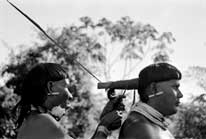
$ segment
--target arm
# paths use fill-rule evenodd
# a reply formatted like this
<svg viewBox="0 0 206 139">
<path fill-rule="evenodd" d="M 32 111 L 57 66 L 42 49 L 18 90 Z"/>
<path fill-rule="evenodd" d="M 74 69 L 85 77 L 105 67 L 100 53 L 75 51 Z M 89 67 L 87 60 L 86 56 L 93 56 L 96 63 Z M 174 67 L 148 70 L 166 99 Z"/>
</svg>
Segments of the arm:
<svg viewBox="0 0 206 139">
<path fill-rule="evenodd" d="M 94 134 L 91 139 L 107 139 L 108 134 L 102 131 L 98 131 L 98 127 L 100 126 L 98 126 Z"/>
<path fill-rule="evenodd" d="M 102 118 L 94 134 L 91 139 L 105 139 L 110 135 L 112 130 L 118 129 L 121 125 L 121 119 L 122 117 L 118 115 L 119 114 L 115 111 L 113 111 L 108 113 L 103 117 Z"/>
<path fill-rule="evenodd" d="M 126 97 L 123 95 L 118 95 L 120 96 L 113 97 L 105 106 L 100 116 L 100 122 L 94 134 L 91 139 L 105 139 L 112 133 L 109 133 L 113 130 L 117 129 L 121 126 L 121 122 L 122 116 L 116 111 L 123 111 L 124 109 L 124 104 L 122 103 L 122 99 Z M 110 90 L 110 94 L 112 92 L 114 94 L 115 94 L 114 90 Z M 108 93 L 109 95 L 109 92 Z"/>
</svg>

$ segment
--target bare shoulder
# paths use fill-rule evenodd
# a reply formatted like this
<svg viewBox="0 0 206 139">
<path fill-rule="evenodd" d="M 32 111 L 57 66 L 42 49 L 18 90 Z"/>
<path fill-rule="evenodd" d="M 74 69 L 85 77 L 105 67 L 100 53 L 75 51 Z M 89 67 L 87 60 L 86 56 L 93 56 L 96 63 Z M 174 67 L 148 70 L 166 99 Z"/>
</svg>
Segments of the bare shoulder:
<svg viewBox="0 0 206 139">
<path fill-rule="evenodd" d="M 151 122 L 146 118 L 142 115 L 136 112 L 131 112 L 128 116 L 128 117 L 123 124 L 121 128 L 119 138 L 122 139 L 130 138 L 131 139 L 143 139 L 141 138 L 148 139 L 154 139 L 155 137 L 155 132 L 156 132 L 155 128 Z"/>
<path fill-rule="evenodd" d="M 35 122 L 36 120 L 36 124 L 40 124 L 38 125 L 41 126 L 48 130 L 55 132 L 62 132 L 63 134 L 63 131 L 60 124 L 50 115 L 48 114 L 43 113 L 45 114 L 40 114 L 37 116 Z"/>
<path fill-rule="evenodd" d="M 40 124 L 47 124 L 57 126 L 60 124 L 50 115 L 45 113 L 41 113 L 43 114 L 39 114 L 35 117 L 35 121 Z"/>
<path fill-rule="evenodd" d="M 31 116 L 26 120 L 20 129 L 19 134 L 19 136 L 24 136 L 21 138 L 28 138 L 28 137 L 32 139 L 34 138 L 43 139 L 51 139 L 56 138 L 63 139 L 65 136 L 65 134 L 61 126 L 51 115 L 47 114 L 36 114 L 38 115 Z"/>
</svg>

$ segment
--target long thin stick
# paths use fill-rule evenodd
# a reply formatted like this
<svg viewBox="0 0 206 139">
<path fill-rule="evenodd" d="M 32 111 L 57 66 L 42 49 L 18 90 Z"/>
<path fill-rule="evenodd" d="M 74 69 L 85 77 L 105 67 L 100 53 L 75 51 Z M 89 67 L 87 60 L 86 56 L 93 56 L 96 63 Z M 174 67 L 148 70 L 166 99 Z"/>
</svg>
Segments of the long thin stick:
<svg viewBox="0 0 206 139">
<path fill-rule="evenodd" d="M 43 30 L 39 24 L 32 19 L 26 14 L 23 12 L 12 3 L 8 0 L 6 1 L 19 12 L 25 17 L 41 31 L 49 40 L 62 50 L 63 50 L 64 54 L 65 52 L 68 57 L 67 51 L 51 37 Z M 72 59 L 75 60 L 73 61 L 80 65 L 80 67 L 84 69 L 86 71 L 98 81 L 101 82 L 101 80 L 97 78 L 94 74 L 83 65 L 78 61 L 76 59 Z"/>
</svg>

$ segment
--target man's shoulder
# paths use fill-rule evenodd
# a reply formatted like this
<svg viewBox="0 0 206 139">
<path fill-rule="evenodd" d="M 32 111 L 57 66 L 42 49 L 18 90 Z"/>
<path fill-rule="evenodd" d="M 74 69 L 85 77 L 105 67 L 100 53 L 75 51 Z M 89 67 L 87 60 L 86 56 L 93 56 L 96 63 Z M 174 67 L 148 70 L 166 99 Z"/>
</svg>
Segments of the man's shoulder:
<svg viewBox="0 0 206 139">
<path fill-rule="evenodd" d="M 132 138 L 137 137 L 142 138 L 146 138 L 144 139 L 149 138 L 147 139 L 153 138 L 155 132 L 155 128 L 154 126 L 147 118 L 140 114 L 136 112 L 131 112 L 128 116 L 126 120 L 124 122 L 121 128 L 120 133 L 120 139 L 122 135 L 123 139 L 124 137 L 124 136 Z"/>
<path fill-rule="evenodd" d="M 30 116 L 25 120 L 23 125 L 22 126 L 19 131 L 19 135 L 22 136 L 28 136 L 36 138 L 39 138 L 44 137 L 45 139 L 55 137 L 63 137 L 64 135 L 64 133 L 60 125 L 51 115 L 47 114 L 35 114 L 37 115 Z"/>
<path fill-rule="evenodd" d="M 62 128 L 61 130 L 61 124 L 60 126 L 59 122 L 55 121 L 57 120 L 49 114 L 45 113 L 41 113 L 43 114 L 38 114 L 35 118 L 34 123 L 35 121 L 36 125 L 43 128 L 44 126 L 44 130 L 48 130 L 59 131 L 61 132 Z"/>
<path fill-rule="evenodd" d="M 38 124 L 39 123 L 45 124 L 45 123 L 53 125 L 59 124 L 58 123 L 51 115 L 46 113 L 44 113 L 36 115 L 35 120 Z"/>
<path fill-rule="evenodd" d="M 125 124 L 129 124 L 126 126 L 139 124 L 146 125 L 151 125 L 152 126 L 151 122 L 144 116 L 141 114 L 133 111 L 133 112 L 130 113 L 125 121 Z"/>
</svg>

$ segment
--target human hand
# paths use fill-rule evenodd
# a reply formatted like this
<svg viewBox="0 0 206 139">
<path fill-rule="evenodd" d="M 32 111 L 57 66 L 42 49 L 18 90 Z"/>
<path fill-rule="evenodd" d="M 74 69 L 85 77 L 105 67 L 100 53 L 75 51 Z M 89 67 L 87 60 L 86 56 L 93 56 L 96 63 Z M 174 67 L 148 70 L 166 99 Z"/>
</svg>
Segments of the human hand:
<svg viewBox="0 0 206 139">
<path fill-rule="evenodd" d="M 117 95 L 116 97 L 115 90 L 113 89 L 109 89 L 107 93 L 108 93 L 108 97 L 110 100 L 108 102 L 105 106 L 100 116 L 100 121 L 101 119 L 101 118 L 105 116 L 106 114 L 115 110 L 118 111 L 124 111 L 125 109 L 125 105 L 124 105 L 122 100 L 127 96 L 123 95 Z"/>
<path fill-rule="evenodd" d="M 100 122 L 99 125 L 99 126 L 103 126 L 107 128 L 109 131 L 114 130 L 120 128 L 121 124 L 121 121 L 122 117 L 119 113 L 119 111 L 114 111 L 116 110 L 112 111 L 106 114 L 102 117 Z"/>
</svg>

